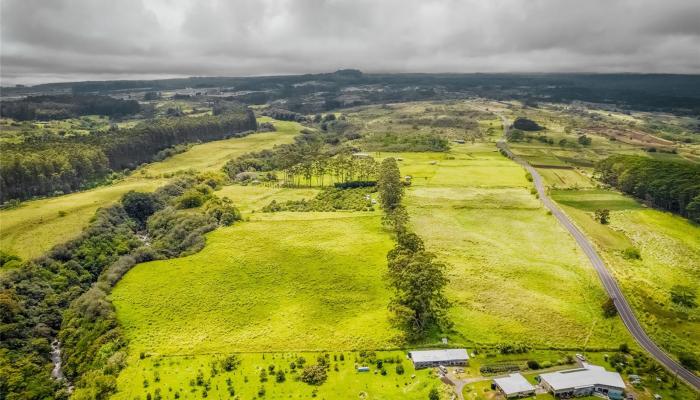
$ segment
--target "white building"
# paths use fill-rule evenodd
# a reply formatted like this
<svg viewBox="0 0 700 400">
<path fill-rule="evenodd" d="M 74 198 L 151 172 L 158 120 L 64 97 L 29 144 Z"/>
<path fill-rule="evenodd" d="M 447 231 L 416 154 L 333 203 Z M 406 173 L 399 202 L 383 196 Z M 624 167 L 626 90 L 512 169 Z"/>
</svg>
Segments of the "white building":
<svg viewBox="0 0 700 400">
<path fill-rule="evenodd" d="M 409 357 L 412 361 L 416 369 L 421 368 L 441 366 L 460 366 L 467 365 L 469 357 L 466 349 L 442 349 L 440 350 L 426 350 L 412 351 L 408 353 Z"/>
<path fill-rule="evenodd" d="M 519 373 L 514 373 L 507 376 L 493 379 L 495 388 L 501 391 L 507 398 L 522 397 L 530 396 L 535 394 L 535 387 L 531 384 Z"/>
<path fill-rule="evenodd" d="M 604 367 L 582 363 L 582 368 L 546 373 L 539 376 L 540 381 L 543 387 L 553 394 L 559 396 L 582 396 L 593 395 L 594 393 L 605 395 L 614 400 L 623 398 L 625 385 L 619 373 L 606 371 Z"/>
</svg>

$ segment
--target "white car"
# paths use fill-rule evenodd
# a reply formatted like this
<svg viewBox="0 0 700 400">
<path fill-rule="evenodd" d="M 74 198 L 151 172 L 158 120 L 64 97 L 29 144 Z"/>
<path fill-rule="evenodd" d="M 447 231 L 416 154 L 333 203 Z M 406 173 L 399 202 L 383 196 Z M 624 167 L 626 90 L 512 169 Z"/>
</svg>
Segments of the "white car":
<svg viewBox="0 0 700 400">
<path fill-rule="evenodd" d="M 586 361 L 586 358 L 581 354 L 576 354 L 575 357 L 581 361 Z"/>
</svg>

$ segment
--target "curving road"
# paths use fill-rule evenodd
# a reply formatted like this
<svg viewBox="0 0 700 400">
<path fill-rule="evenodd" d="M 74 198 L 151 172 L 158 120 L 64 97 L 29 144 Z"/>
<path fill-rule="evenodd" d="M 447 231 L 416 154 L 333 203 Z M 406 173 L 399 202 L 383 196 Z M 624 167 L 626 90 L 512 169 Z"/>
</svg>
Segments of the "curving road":
<svg viewBox="0 0 700 400">
<path fill-rule="evenodd" d="M 504 129 L 504 137 L 497 142 L 497 147 L 505 152 L 507 156 L 525 168 L 532 176 L 535 187 L 542 202 L 573 237 L 590 261 L 597 273 L 608 295 L 613 299 L 622 321 L 635 339 L 647 352 L 671 372 L 687 383 L 697 391 L 700 391 L 700 378 L 671 358 L 653 342 L 645 332 L 636 318 L 629 304 L 622 293 L 617 283 L 588 239 L 555 204 L 547 195 L 541 176 L 529 163 L 512 153 L 507 144 L 506 139 L 509 126 L 507 119 L 500 114 Z"/>
</svg>

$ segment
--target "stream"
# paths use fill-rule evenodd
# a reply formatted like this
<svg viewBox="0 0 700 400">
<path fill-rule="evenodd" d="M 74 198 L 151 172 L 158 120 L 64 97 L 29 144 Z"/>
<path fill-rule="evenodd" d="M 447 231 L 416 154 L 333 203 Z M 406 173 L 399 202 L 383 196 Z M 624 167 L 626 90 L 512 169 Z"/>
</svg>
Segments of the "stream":
<svg viewBox="0 0 700 400">
<path fill-rule="evenodd" d="M 65 384 L 68 389 L 69 393 L 72 392 L 72 385 L 66 379 L 64 375 L 62 367 L 61 350 L 60 343 L 58 340 L 54 340 L 51 344 L 51 350 L 50 357 L 54 367 L 51 373 L 52 378 L 61 381 Z"/>
</svg>

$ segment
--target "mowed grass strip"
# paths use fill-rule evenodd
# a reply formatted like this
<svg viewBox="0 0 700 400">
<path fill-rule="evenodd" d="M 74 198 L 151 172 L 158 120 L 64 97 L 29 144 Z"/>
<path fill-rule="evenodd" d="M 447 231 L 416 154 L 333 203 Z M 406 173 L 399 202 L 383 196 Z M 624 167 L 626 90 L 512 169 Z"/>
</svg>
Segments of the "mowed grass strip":
<svg viewBox="0 0 700 400">
<path fill-rule="evenodd" d="M 207 246 L 201 252 L 185 258 L 141 264 L 132 269 L 115 288 L 112 295 L 119 319 L 130 342 L 130 350 L 137 353 L 143 351 L 159 354 L 195 354 L 211 352 L 252 351 L 299 351 L 303 350 L 387 348 L 397 333 L 389 325 L 387 307 L 389 296 L 382 277 L 386 269 L 385 257 L 392 244 L 391 237 L 382 230 L 379 214 L 341 213 L 309 213 L 311 220 L 293 219 L 246 222 L 218 230 L 207 236 Z"/>
<path fill-rule="evenodd" d="M 199 171 L 216 170 L 222 167 L 227 160 L 247 152 L 269 148 L 277 144 L 290 143 L 302 127 L 298 123 L 283 121 L 273 121 L 279 131 L 254 134 L 241 138 L 235 138 L 195 145 L 185 152 L 160 162 L 149 164 L 118 183 L 89 190 L 45 199 L 23 202 L 20 208 L 0 211 L 0 249 L 27 259 L 37 257 L 56 245 L 77 236 L 88 223 L 98 208 L 107 206 L 119 200 L 123 194 L 131 190 L 142 191 L 151 191 L 167 182 L 161 176 L 183 170 L 195 169 Z M 261 122 L 270 121 L 270 118 L 260 118 Z"/>
<path fill-rule="evenodd" d="M 631 198 L 610 190 L 598 189 L 589 189 L 587 190 L 552 190 L 550 193 L 551 197 L 559 203 L 564 205 L 569 206 L 586 211 L 595 211 L 596 209 L 621 210 L 630 210 L 643 208 L 638 202 Z"/>
</svg>

